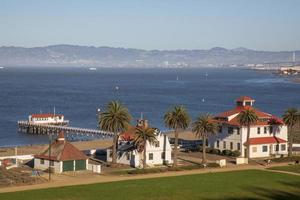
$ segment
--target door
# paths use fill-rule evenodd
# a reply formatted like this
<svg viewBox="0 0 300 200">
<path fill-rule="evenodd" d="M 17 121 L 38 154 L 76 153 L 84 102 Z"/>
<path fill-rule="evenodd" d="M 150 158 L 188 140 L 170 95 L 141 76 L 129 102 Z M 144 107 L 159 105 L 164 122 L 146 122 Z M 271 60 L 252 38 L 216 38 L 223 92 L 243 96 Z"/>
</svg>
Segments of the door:
<svg viewBox="0 0 300 200">
<path fill-rule="evenodd" d="M 73 171 L 74 169 L 74 165 L 73 160 L 69 161 L 63 161 L 63 172 L 68 171 Z"/>
<path fill-rule="evenodd" d="M 81 170 L 86 170 L 86 160 L 76 160 L 75 163 L 75 169 L 76 171 Z"/>
</svg>

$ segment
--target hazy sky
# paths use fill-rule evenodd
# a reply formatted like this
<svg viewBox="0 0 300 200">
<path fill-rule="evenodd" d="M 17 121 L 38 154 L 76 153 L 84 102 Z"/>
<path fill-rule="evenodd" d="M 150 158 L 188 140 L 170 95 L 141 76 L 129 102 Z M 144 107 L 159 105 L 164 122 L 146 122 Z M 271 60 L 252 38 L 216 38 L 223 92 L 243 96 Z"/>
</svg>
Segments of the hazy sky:
<svg viewBox="0 0 300 200">
<path fill-rule="evenodd" d="M 0 0 L 0 46 L 43 46 L 57 44 L 68 44 L 102 46 L 154 49 L 207 49 L 217 46 L 228 48 L 244 47 L 261 50 L 293 50 L 300 49 L 300 0 L 195 0 L 78 0 Z"/>
</svg>

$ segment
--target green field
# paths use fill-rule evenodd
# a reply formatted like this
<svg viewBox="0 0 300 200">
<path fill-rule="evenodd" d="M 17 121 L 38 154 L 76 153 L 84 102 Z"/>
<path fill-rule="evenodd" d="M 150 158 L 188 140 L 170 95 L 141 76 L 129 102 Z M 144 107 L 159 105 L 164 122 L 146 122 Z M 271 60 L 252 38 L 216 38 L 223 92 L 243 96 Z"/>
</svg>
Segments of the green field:
<svg viewBox="0 0 300 200">
<path fill-rule="evenodd" d="M 274 167 L 268 168 L 272 170 L 277 170 L 282 171 L 291 172 L 300 174 L 300 165 L 291 165 L 287 166 Z"/>
<path fill-rule="evenodd" d="M 14 200 L 32 200 L 39 199 L 43 200 L 52 199 L 66 199 L 70 200 L 85 199 L 104 199 L 111 200 L 115 199 L 119 200 L 150 199 L 176 200 L 203 199 L 211 199 L 215 200 L 220 199 L 283 199 L 300 199 L 300 176 L 257 170 L 248 170 L 246 171 L 224 172 L 172 177 L 149 179 L 138 180 L 96 184 L 47 189 L 9 193 L 4 193 L 0 194 L 0 199 L 3 200 L 9 199 Z"/>
</svg>

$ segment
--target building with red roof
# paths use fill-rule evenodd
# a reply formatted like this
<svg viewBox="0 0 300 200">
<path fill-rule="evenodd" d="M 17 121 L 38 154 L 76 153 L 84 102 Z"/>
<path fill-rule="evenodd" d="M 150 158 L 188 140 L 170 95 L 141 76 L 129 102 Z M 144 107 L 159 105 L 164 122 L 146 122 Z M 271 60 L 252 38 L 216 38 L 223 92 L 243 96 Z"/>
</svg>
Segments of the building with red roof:
<svg viewBox="0 0 300 200">
<path fill-rule="evenodd" d="M 46 150 L 41 153 L 34 156 L 34 168 L 37 169 L 44 170 L 49 169 L 49 167 L 56 173 L 61 173 L 67 171 L 71 171 L 86 170 L 88 166 L 88 157 L 82 152 L 70 143 L 66 141 L 63 131 L 58 136 L 57 138 Z"/>
<path fill-rule="evenodd" d="M 255 100 L 252 98 L 247 96 L 243 96 L 236 99 L 236 105 L 233 109 L 217 114 L 214 118 L 219 125 L 219 133 L 215 136 L 211 137 L 209 142 L 210 146 L 222 150 L 226 149 L 234 151 L 240 151 L 241 157 L 245 157 L 247 149 L 247 144 L 250 143 L 250 157 L 254 158 L 276 156 L 283 155 L 287 155 L 287 140 L 288 142 L 287 133 L 287 126 L 283 123 L 282 119 L 276 116 L 262 111 L 254 107 Z M 247 127 L 243 126 L 239 123 L 239 117 L 241 112 L 246 110 L 252 110 L 258 117 L 258 121 L 250 126 L 250 139 L 251 140 L 247 141 Z"/>
<path fill-rule="evenodd" d="M 69 121 L 64 119 L 64 115 L 60 114 L 50 113 L 42 113 L 40 114 L 33 114 L 29 115 L 28 120 L 29 123 L 36 124 L 41 124 L 58 125 L 68 125 L 69 123 Z"/>
<path fill-rule="evenodd" d="M 118 156 L 117 159 L 117 163 L 129 165 L 137 168 L 141 168 L 143 163 L 143 150 L 138 148 L 134 143 L 136 132 L 138 128 L 144 129 L 149 127 L 148 121 L 143 119 L 139 119 L 136 126 L 131 126 L 124 132 L 119 135 L 118 148 L 117 152 Z M 156 140 L 155 144 L 146 143 L 146 164 L 149 166 L 161 165 L 166 164 L 170 164 L 173 162 L 171 157 L 172 149 L 167 135 L 163 134 L 159 129 L 155 129 Z M 107 161 L 110 162 L 112 161 L 112 150 L 110 147 L 107 151 Z"/>
</svg>

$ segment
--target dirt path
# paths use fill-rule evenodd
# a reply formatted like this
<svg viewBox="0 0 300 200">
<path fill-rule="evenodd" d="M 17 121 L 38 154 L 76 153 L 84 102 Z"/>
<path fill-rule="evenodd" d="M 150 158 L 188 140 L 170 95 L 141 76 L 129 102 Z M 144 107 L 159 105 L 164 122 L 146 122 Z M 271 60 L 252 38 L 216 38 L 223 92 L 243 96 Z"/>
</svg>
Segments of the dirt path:
<svg viewBox="0 0 300 200">
<path fill-rule="evenodd" d="M 177 176 L 197 174 L 210 173 L 223 172 L 234 171 L 254 169 L 262 170 L 266 170 L 266 166 L 256 165 L 244 165 L 242 166 L 234 166 L 222 168 L 210 168 L 186 171 L 168 172 L 154 174 L 136 175 L 124 175 L 120 176 L 114 175 L 96 175 L 92 173 L 73 174 L 55 175 L 52 181 L 50 182 L 40 184 L 23 186 L 14 187 L 10 187 L 0 188 L 0 193 L 6 192 L 10 192 L 28 190 L 48 188 L 57 187 L 88 184 L 97 183 L 101 183 L 118 181 L 129 180 L 146 179 L 151 178 L 168 177 Z M 271 166 L 281 166 L 287 164 L 275 164 Z"/>
</svg>

